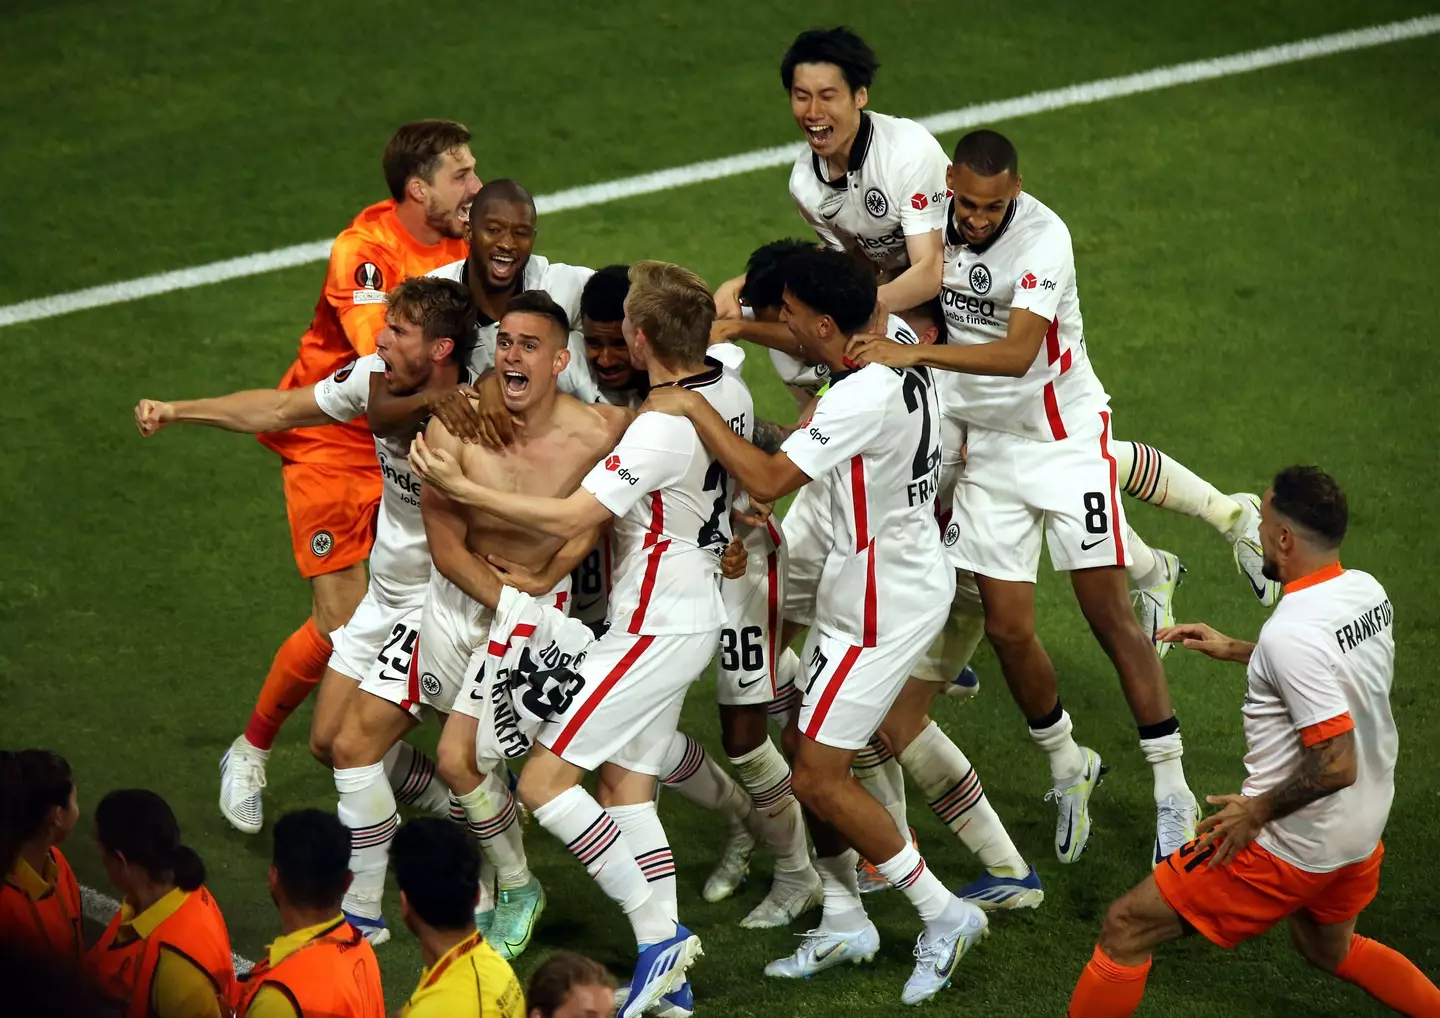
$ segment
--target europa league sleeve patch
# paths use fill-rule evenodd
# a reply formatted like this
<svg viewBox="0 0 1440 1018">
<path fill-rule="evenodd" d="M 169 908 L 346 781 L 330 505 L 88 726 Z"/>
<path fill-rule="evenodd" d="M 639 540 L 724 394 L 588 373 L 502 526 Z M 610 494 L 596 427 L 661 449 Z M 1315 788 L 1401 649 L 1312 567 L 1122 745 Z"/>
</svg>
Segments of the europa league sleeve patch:
<svg viewBox="0 0 1440 1018">
<path fill-rule="evenodd" d="M 358 267 L 353 275 L 356 285 L 363 289 L 382 290 L 384 283 L 383 274 L 380 269 L 375 263 L 367 261 Z"/>
</svg>

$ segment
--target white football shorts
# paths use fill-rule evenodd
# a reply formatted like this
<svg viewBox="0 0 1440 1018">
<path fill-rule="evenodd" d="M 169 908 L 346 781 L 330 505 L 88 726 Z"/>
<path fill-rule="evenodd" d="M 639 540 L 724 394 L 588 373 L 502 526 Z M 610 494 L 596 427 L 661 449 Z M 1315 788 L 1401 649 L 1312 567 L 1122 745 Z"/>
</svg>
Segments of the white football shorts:
<svg viewBox="0 0 1440 1018">
<path fill-rule="evenodd" d="M 717 699 L 720 704 L 738 706 L 767 704 L 777 696 L 779 684 L 774 667 L 783 648 L 778 646 L 781 636 L 786 564 L 786 550 L 779 527 L 772 518 L 763 527 L 749 528 L 743 538 L 748 554 L 746 575 L 736 580 L 722 580 L 721 590 L 727 614 L 725 626 L 721 631 L 717 659 Z"/>
<path fill-rule="evenodd" d="M 346 624 L 331 634 L 332 654 L 328 663 L 329 668 L 358 682 L 363 681 L 381 660 L 388 662 L 392 671 L 409 672 L 409 660 L 415 649 L 415 638 L 398 629 L 412 614 L 418 627 L 418 615 L 425 596 L 425 587 L 418 587 L 398 597 L 383 593 L 372 579 L 364 596 Z"/>
<path fill-rule="evenodd" d="M 813 620 L 820 577 L 833 541 L 830 525 L 830 494 L 828 485 L 822 477 L 812 481 L 798 490 L 781 523 L 783 542 L 786 548 L 786 571 L 784 580 L 783 619 L 808 627 Z"/>
<path fill-rule="evenodd" d="M 967 460 L 955 485 L 952 517 L 942 538 L 953 565 L 996 580 L 1035 582 L 1043 539 L 1048 546 L 1053 569 L 1063 571 L 1130 564 L 1124 510 L 1119 497 L 1116 462 L 1110 446 L 1110 414 L 1105 411 L 1096 413 L 1093 428 L 1059 441 L 1040 441 L 973 426 L 969 429 Z"/>
<path fill-rule="evenodd" d="M 687 691 L 714 656 L 718 631 L 679 635 L 634 635 L 611 628 L 592 645 L 579 671 L 580 685 L 570 687 L 570 697 L 541 728 L 535 739 L 570 764 L 591 772 L 608 761 L 635 772 L 658 776 L 678 723 Z"/>
</svg>

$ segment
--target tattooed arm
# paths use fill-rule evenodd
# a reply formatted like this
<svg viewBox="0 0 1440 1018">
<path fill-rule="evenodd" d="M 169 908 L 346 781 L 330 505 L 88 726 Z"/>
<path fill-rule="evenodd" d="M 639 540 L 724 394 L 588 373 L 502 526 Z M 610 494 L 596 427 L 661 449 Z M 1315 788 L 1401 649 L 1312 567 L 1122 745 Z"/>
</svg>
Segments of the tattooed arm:
<svg viewBox="0 0 1440 1018">
<path fill-rule="evenodd" d="M 1214 853 L 1209 865 L 1224 865 L 1255 838 L 1266 823 L 1290 815 L 1307 805 L 1352 785 L 1357 777 L 1356 745 L 1353 729 L 1305 748 L 1300 767 L 1286 782 L 1262 795 L 1251 797 L 1241 795 L 1207 796 L 1207 802 L 1224 807 L 1220 811 L 1204 819 L 1196 828 L 1199 836 L 1195 850 L 1211 849 Z"/>
<path fill-rule="evenodd" d="M 753 444 L 772 456 L 780 451 L 781 445 L 794 429 L 765 419 L 756 419 L 753 435 Z"/>
</svg>

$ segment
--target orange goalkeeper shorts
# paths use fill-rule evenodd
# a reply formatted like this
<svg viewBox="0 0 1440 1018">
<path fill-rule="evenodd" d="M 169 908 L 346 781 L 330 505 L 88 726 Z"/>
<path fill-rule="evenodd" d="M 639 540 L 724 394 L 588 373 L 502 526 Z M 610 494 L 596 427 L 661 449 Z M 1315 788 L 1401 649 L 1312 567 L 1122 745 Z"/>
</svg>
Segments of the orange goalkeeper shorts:
<svg viewBox="0 0 1440 1018">
<path fill-rule="evenodd" d="M 1330 872 L 1316 873 L 1303 870 L 1281 859 L 1252 842 L 1225 866 L 1210 867 L 1211 851 L 1197 850 L 1194 840 L 1167 857 L 1153 874 L 1161 896 L 1176 913 L 1214 944 L 1229 948 L 1263 933 L 1296 912 L 1303 911 L 1318 924 L 1334 924 L 1354 918 L 1370 904 L 1376 894 L 1384 843 L 1380 843 L 1369 858 Z"/>
<path fill-rule="evenodd" d="M 374 539 L 376 519 L 383 481 L 377 463 L 366 469 L 285 460 L 282 466 L 282 478 L 296 563 L 301 575 L 306 578 L 339 571 L 367 559 Z"/>
</svg>

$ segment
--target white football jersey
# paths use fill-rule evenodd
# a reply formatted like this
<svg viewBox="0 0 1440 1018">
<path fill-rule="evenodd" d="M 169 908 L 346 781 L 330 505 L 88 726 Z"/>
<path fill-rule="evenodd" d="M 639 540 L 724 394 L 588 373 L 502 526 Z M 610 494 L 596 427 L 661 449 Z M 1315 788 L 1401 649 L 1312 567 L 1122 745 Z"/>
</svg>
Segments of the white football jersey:
<svg viewBox="0 0 1440 1018">
<path fill-rule="evenodd" d="M 544 290 L 566 313 L 572 326 L 568 339 L 570 361 L 557 380 L 557 389 L 587 403 L 598 402 L 598 387 L 588 361 L 583 334 L 579 329 L 581 293 L 593 272 L 590 268 L 550 262 L 545 257 L 532 254 L 523 269 L 520 290 Z M 477 377 L 494 367 L 499 323 L 482 316 L 477 329 L 477 342 L 470 359 L 470 366 Z M 468 260 L 460 260 L 433 270 L 429 275 L 454 280 L 468 287 Z"/>
<path fill-rule="evenodd" d="M 945 261 L 941 298 L 946 321 L 947 342 L 952 345 L 976 345 L 1005 339 L 1012 309 L 1024 309 L 1051 321 L 1043 344 L 1027 373 L 1020 378 L 941 372 L 945 412 L 967 423 L 1046 442 L 1099 430 L 1099 412 L 1108 408 L 1109 398 L 1090 365 L 1084 340 L 1070 231 L 1051 209 L 1022 191 L 990 240 L 976 248 L 966 244 L 954 225 L 950 205 L 946 206 Z"/>
<path fill-rule="evenodd" d="M 1393 610 L 1385 590 L 1369 573 L 1350 569 L 1328 577 L 1325 571 L 1289 586 L 1261 632 L 1248 666 L 1244 714 L 1247 778 L 1241 791 L 1248 796 L 1263 794 L 1283 785 L 1300 770 L 1304 744 L 1325 740 L 1353 727 L 1358 774 L 1353 784 L 1266 825 L 1256 839 L 1267 851 L 1305 870 L 1325 873 L 1368 858 L 1381 838 L 1393 799 L 1398 737 L 1389 701 L 1394 662 Z"/>
<path fill-rule="evenodd" d="M 942 229 L 947 194 L 946 173 L 950 162 L 938 142 L 922 125 L 910 120 L 865 111 L 850 154 L 848 169 L 843 178 L 829 179 L 825 161 L 807 148 L 794 163 L 788 188 L 800 211 L 826 245 L 835 249 L 861 252 L 882 271 L 904 270 L 910 264 L 904 239 Z"/>
<path fill-rule="evenodd" d="M 384 483 L 369 566 L 372 581 L 385 593 L 398 600 L 417 588 L 423 592 L 429 581 L 431 562 L 420 509 L 421 480 L 409 468 L 408 457 L 411 438 L 373 438 Z M 349 421 L 366 414 L 372 374 L 386 369 L 379 354 L 369 354 L 343 366 L 314 386 L 315 400 L 324 413 L 338 421 Z"/>
<path fill-rule="evenodd" d="M 945 560 L 933 512 L 940 471 L 940 409 L 931 370 L 924 368 L 899 370 L 876 364 L 835 376 L 811 417 L 786 438 L 782 451 L 815 482 L 828 481 L 833 542 L 820 575 L 814 622 L 821 632 L 858 646 L 875 647 L 878 638 L 906 633 L 918 619 L 931 617 L 937 604 L 950 604 L 954 582 L 953 570 Z"/>
<path fill-rule="evenodd" d="M 730 511 L 738 485 L 704 447 L 689 419 L 647 411 L 633 421 L 612 453 L 593 468 L 581 484 L 614 514 L 614 573 L 608 618 L 612 628 L 635 635 L 697 634 L 721 629 L 726 616 L 720 592 L 719 558 L 731 537 Z M 707 357 L 707 370 L 676 383 L 700 393 L 740 436 L 752 439 L 754 414 L 751 396 L 728 352 L 720 352 L 727 362 Z"/>
</svg>

